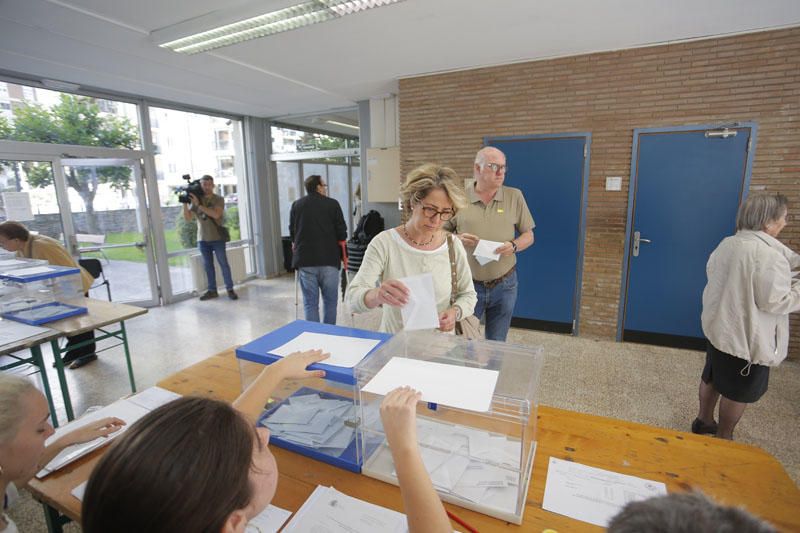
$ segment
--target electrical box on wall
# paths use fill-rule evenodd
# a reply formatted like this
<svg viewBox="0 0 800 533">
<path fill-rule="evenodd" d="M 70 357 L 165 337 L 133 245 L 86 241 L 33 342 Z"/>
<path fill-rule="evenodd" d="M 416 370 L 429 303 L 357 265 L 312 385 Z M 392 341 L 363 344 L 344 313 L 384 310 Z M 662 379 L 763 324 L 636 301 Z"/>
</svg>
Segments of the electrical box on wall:
<svg viewBox="0 0 800 533">
<path fill-rule="evenodd" d="M 367 148 L 367 202 L 396 202 L 399 196 L 399 191 L 401 180 L 399 146 L 382 148 Z"/>
</svg>

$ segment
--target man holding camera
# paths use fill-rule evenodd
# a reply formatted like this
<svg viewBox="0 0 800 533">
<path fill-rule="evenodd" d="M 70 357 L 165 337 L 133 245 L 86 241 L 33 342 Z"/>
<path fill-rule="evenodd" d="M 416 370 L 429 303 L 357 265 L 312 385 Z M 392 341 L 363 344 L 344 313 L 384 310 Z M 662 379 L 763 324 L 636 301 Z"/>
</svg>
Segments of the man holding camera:
<svg viewBox="0 0 800 533">
<path fill-rule="evenodd" d="M 224 212 L 224 198 L 214 193 L 214 178 L 209 175 L 205 175 L 199 179 L 203 193 L 201 198 L 192 192 L 188 193 L 191 205 L 183 202 L 183 217 L 189 223 L 194 215 L 197 219 L 198 231 L 197 235 L 198 247 L 202 255 L 207 281 L 208 289 L 199 299 L 204 301 L 218 297 L 215 266 L 213 256 L 215 255 L 221 268 L 228 295 L 231 300 L 237 300 L 238 296 L 234 291 L 231 271 L 226 254 L 226 243 L 220 228 L 223 222 Z"/>
</svg>

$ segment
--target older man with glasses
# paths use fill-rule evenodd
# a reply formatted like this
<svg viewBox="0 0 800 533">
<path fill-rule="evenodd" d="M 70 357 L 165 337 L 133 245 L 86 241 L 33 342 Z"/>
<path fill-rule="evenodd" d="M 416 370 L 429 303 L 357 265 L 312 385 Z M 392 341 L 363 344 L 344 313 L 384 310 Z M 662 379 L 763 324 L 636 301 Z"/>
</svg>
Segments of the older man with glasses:
<svg viewBox="0 0 800 533">
<path fill-rule="evenodd" d="M 506 341 L 517 296 L 516 253 L 521 252 L 533 244 L 535 223 L 520 190 L 503 185 L 507 169 L 506 158 L 502 151 L 493 147 L 485 147 L 476 154 L 473 170 L 474 179 L 464 184 L 469 204 L 444 226 L 458 235 L 467 250 L 469 263 L 478 300 L 474 314 L 480 319 L 485 312 L 485 337 L 490 340 Z M 503 243 L 493 251 L 500 256 L 499 260 L 480 265 L 472 253 L 481 239 Z"/>
</svg>

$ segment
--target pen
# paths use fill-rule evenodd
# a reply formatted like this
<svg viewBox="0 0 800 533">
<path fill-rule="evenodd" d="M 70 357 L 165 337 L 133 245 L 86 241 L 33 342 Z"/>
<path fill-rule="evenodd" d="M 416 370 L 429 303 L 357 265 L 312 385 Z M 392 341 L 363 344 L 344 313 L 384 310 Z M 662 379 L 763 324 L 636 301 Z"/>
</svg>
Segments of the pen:
<svg viewBox="0 0 800 533">
<path fill-rule="evenodd" d="M 477 529 L 474 528 L 467 523 L 462 519 L 450 511 L 446 509 L 447 516 L 455 522 L 466 529 L 470 533 L 479 533 Z"/>
</svg>

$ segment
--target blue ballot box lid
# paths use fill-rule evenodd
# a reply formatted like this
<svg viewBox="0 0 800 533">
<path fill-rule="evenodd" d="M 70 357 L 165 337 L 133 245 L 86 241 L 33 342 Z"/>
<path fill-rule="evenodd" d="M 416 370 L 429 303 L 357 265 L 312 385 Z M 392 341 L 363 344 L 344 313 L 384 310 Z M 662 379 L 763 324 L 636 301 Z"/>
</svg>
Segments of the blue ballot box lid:
<svg viewBox="0 0 800 533">
<path fill-rule="evenodd" d="M 67 267 L 55 265 L 41 265 L 7 272 L 0 275 L 0 279 L 23 283 L 27 283 L 70 275 L 80 274 L 80 269 L 73 267 Z"/>
<path fill-rule="evenodd" d="M 301 320 L 296 320 L 236 349 L 237 358 L 268 365 L 282 358 L 269 352 L 285 344 L 304 332 L 343 336 L 367 339 L 373 339 L 381 341 L 364 357 L 367 357 L 373 353 L 385 342 L 391 338 L 391 334 Z M 351 368 L 320 363 L 309 366 L 310 370 L 324 370 L 326 374 L 325 378 L 337 382 L 350 385 L 356 385 L 355 366 Z"/>
</svg>

